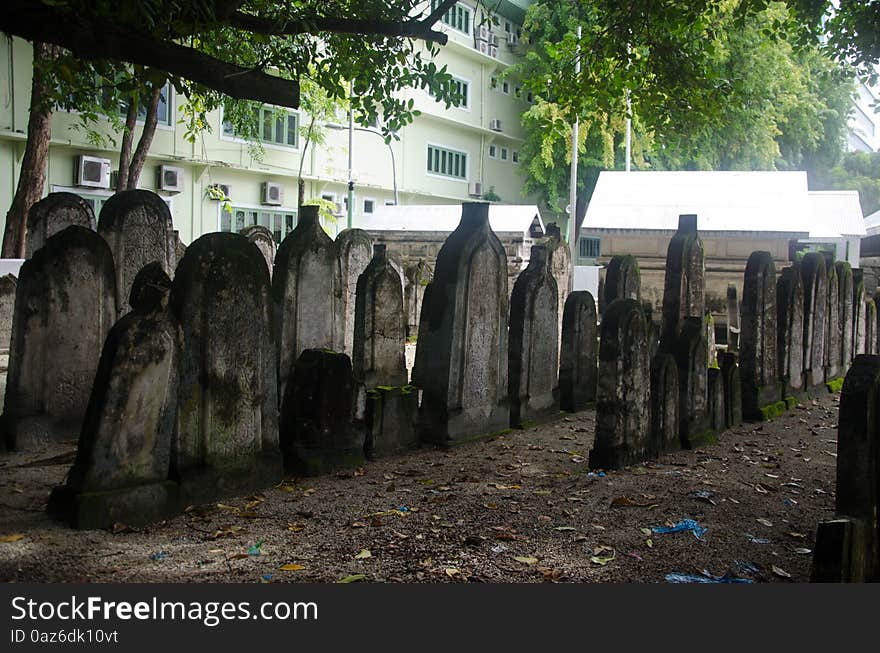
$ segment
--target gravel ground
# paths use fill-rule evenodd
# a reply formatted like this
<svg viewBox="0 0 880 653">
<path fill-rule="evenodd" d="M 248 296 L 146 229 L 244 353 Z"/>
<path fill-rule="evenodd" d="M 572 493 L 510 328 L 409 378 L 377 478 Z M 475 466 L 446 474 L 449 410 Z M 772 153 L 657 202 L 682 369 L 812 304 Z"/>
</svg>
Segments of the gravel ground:
<svg viewBox="0 0 880 653">
<path fill-rule="evenodd" d="M 586 460 L 592 442 L 596 415 L 590 410 L 548 424 L 443 451 L 430 448 L 370 463 L 355 471 L 320 478 L 290 479 L 257 495 L 224 499 L 216 504 L 194 507 L 176 518 L 137 530 L 118 523 L 113 531 L 72 531 L 44 515 L 45 502 L 52 487 L 62 482 L 73 457 L 74 442 L 37 453 L 0 454 L 0 582 L 328 582 L 360 580 L 382 582 L 662 582 L 669 573 L 732 575 L 760 582 L 807 582 L 817 522 L 833 516 L 838 395 L 805 403 L 771 423 L 749 424 L 723 433 L 716 444 L 602 475 L 590 473 Z M 648 529 L 680 522 L 691 518 L 707 530 L 699 539 L 690 531 L 659 535 Z"/>
</svg>

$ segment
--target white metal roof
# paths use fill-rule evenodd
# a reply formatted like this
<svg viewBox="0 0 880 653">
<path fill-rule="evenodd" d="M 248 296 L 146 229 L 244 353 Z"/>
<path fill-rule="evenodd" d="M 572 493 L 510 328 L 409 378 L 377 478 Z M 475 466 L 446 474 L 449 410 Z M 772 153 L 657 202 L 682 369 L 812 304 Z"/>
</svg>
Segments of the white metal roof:
<svg viewBox="0 0 880 653">
<path fill-rule="evenodd" d="M 459 225 L 463 208 L 459 203 L 446 205 L 399 205 L 377 206 L 374 214 L 361 217 L 356 222 L 356 227 L 370 231 L 421 231 L 450 233 Z M 528 233 L 536 216 L 543 232 L 546 230 L 537 205 L 514 205 L 492 204 L 489 207 L 489 219 L 492 229 L 497 233 Z"/>
<path fill-rule="evenodd" d="M 609 172 L 604 170 L 600 175 L 583 223 L 583 229 L 623 229 L 676 230 L 680 214 L 697 214 L 699 231 L 810 232 L 812 220 L 806 172 L 677 171 L 673 172 L 659 171 Z"/>
<path fill-rule="evenodd" d="M 880 210 L 878 210 L 864 218 L 864 224 L 866 229 L 866 233 L 868 236 L 877 235 L 880 231 Z"/>
<path fill-rule="evenodd" d="M 852 190 L 836 190 L 832 191 L 809 191 L 810 211 L 810 238 L 836 238 L 852 236 L 864 237 L 866 233 L 865 219 L 863 218 L 858 191 Z"/>
</svg>

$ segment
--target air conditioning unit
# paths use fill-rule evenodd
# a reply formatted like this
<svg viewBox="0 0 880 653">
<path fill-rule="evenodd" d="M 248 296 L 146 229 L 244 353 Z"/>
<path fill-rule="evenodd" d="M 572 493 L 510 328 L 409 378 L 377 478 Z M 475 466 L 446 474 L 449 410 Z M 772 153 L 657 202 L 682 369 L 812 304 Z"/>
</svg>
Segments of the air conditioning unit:
<svg viewBox="0 0 880 653">
<path fill-rule="evenodd" d="M 489 28 L 484 26 L 480 26 L 478 32 L 478 39 L 484 41 L 488 41 L 491 35 Z"/>
<path fill-rule="evenodd" d="M 507 34 L 507 44 L 512 47 L 516 45 L 519 41 L 519 38 L 515 32 L 511 32 Z"/>
<path fill-rule="evenodd" d="M 271 182 L 263 182 L 261 185 L 261 200 L 262 204 L 279 206 L 283 204 L 283 187 L 279 184 Z"/>
<path fill-rule="evenodd" d="M 500 119 L 491 119 L 489 124 L 489 128 L 494 131 L 498 131 L 498 132 L 502 131 L 502 125 Z"/>
<path fill-rule="evenodd" d="M 110 186 L 110 167 L 111 163 L 109 159 L 95 157 L 84 155 L 77 156 L 75 175 L 75 185 L 88 187 L 108 189 Z"/>
<path fill-rule="evenodd" d="M 470 182 L 468 189 L 468 194 L 473 197 L 481 197 L 483 193 L 482 192 L 482 186 L 481 182 Z"/>
<path fill-rule="evenodd" d="M 477 47 L 480 53 L 488 56 L 490 46 L 484 41 L 479 41 Z"/>
<path fill-rule="evenodd" d="M 488 49 L 488 56 L 495 58 L 499 57 L 498 56 L 498 50 L 497 46 L 490 45 Z"/>
<path fill-rule="evenodd" d="M 180 192 L 183 190 L 184 178 L 184 171 L 182 168 L 168 165 L 160 165 L 158 171 L 159 171 L 158 188 L 163 191 L 174 192 Z"/>
</svg>

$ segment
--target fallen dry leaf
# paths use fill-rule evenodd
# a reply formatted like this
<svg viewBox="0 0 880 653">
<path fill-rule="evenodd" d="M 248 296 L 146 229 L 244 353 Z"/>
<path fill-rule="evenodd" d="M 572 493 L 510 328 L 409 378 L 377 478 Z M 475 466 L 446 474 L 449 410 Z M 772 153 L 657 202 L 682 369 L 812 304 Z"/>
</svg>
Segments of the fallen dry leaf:
<svg viewBox="0 0 880 653">
<path fill-rule="evenodd" d="M 287 563 L 289 564 L 282 565 L 279 569 L 282 571 L 297 571 L 306 569 L 305 566 L 293 563 Z"/>
<path fill-rule="evenodd" d="M 0 536 L 0 542 L 6 543 L 10 543 L 18 541 L 23 539 L 27 536 L 21 533 L 13 533 L 13 534 L 2 536 Z"/>
</svg>

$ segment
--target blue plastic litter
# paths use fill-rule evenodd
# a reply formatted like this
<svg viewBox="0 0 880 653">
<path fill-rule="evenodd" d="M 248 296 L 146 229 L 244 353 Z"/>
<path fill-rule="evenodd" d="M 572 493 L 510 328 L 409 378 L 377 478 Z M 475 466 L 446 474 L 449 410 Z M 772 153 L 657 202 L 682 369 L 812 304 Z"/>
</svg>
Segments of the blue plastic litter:
<svg viewBox="0 0 880 653">
<path fill-rule="evenodd" d="M 788 506 L 792 506 L 796 505 L 795 502 L 788 498 L 785 498 L 783 501 L 784 505 Z"/>
<path fill-rule="evenodd" d="M 156 551 L 149 556 L 151 560 L 158 561 L 164 560 L 168 556 L 167 552 L 163 551 Z"/>
<path fill-rule="evenodd" d="M 600 471 L 600 472 L 597 473 L 598 477 L 603 478 L 606 476 L 605 472 Z"/>
<path fill-rule="evenodd" d="M 753 583 L 754 581 L 750 579 L 734 577 L 727 573 L 722 576 L 717 576 L 712 574 L 706 570 L 703 570 L 702 575 L 686 574 L 675 572 L 666 575 L 665 580 L 670 583 L 682 584 L 683 583 L 699 583 L 710 584 L 723 583 L 740 584 Z"/>
<path fill-rule="evenodd" d="M 770 543 L 770 540 L 766 538 L 761 538 L 747 533 L 746 536 L 750 542 L 754 544 L 765 545 Z"/>
<path fill-rule="evenodd" d="M 684 531 L 691 531 L 697 539 L 702 539 L 702 537 L 708 530 L 708 528 L 702 527 L 693 519 L 686 519 L 677 523 L 671 527 L 664 527 L 656 526 L 652 528 L 652 532 L 656 534 L 666 534 Z"/>
<path fill-rule="evenodd" d="M 410 509 L 406 506 L 401 506 L 396 509 L 400 512 L 408 512 L 409 510 Z"/>
<path fill-rule="evenodd" d="M 737 568 L 741 571 L 745 573 L 752 574 L 759 574 L 761 570 L 758 566 L 753 563 L 747 561 L 739 560 L 735 560 L 734 563 Z"/>
</svg>

